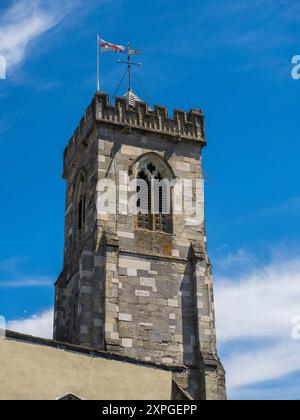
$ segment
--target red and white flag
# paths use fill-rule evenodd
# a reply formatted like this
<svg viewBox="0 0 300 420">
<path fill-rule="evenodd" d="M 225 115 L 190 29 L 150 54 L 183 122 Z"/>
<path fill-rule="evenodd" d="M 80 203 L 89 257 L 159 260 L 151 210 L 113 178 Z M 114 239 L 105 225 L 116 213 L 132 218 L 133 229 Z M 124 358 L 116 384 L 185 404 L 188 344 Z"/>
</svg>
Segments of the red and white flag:
<svg viewBox="0 0 300 420">
<path fill-rule="evenodd" d="M 100 42 L 101 52 L 109 52 L 122 53 L 126 52 L 126 48 L 123 46 L 118 45 L 107 42 L 101 39 L 100 38 Z"/>
</svg>

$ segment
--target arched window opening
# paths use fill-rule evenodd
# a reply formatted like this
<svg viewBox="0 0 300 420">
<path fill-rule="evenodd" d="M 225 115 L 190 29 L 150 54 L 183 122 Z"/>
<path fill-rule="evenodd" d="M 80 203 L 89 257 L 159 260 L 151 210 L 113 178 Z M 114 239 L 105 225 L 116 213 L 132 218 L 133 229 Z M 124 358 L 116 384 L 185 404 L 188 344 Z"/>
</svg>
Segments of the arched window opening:
<svg viewBox="0 0 300 420">
<path fill-rule="evenodd" d="M 137 188 L 137 192 L 140 198 L 138 199 L 137 206 L 139 210 L 138 215 L 138 227 L 141 229 L 146 229 L 151 230 L 151 199 L 152 195 L 151 186 L 151 181 L 144 171 L 141 171 L 138 176 Z"/>
<path fill-rule="evenodd" d="M 84 231 L 84 230 L 86 219 L 86 205 L 85 178 L 83 174 L 79 176 L 79 179 L 77 189 L 76 199 L 77 215 L 77 230 L 79 233 L 79 238 Z"/>
<path fill-rule="evenodd" d="M 80 232 L 85 224 L 86 212 L 86 196 L 84 195 L 80 197 L 78 205 L 78 229 Z"/>
<path fill-rule="evenodd" d="M 154 225 L 154 230 L 167 233 L 172 233 L 172 201 L 171 193 L 170 184 L 168 180 L 162 178 L 161 174 L 159 173 L 155 176 L 154 185 L 154 204 L 155 208 Z"/>
<path fill-rule="evenodd" d="M 137 206 L 138 210 L 137 225 L 138 229 L 143 229 L 171 234 L 173 230 L 172 219 L 172 199 L 171 186 L 170 182 L 173 177 L 171 171 L 164 160 L 158 157 L 149 160 L 145 157 L 140 164 L 140 170 L 136 171 L 137 183 L 137 189 L 138 197 Z M 161 159 L 157 162 L 154 160 Z"/>
</svg>

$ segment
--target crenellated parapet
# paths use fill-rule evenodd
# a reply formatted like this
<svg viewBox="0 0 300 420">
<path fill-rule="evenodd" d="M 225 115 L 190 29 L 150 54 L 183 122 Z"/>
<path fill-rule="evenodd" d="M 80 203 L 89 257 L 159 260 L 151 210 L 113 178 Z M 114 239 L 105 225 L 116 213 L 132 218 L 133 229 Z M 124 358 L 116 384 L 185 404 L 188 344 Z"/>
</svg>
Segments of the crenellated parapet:
<svg viewBox="0 0 300 420">
<path fill-rule="evenodd" d="M 110 104 L 110 100 L 108 95 L 103 93 L 97 93 L 92 101 L 80 123 L 69 142 L 64 155 L 66 165 L 70 161 L 80 146 L 82 146 L 97 123 L 102 123 L 105 125 L 111 125 L 122 129 L 126 128 L 151 133 L 160 134 L 176 141 L 185 142 L 198 142 L 202 147 L 206 145 L 205 129 L 204 124 L 204 115 L 202 111 L 194 109 L 189 112 L 178 110 L 174 110 L 173 117 L 169 116 L 168 108 L 156 105 L 152 110 L 147 103 L 141 102 L 136 102 L 135 106 L 131 106 L 125 98 L 116 97 L 113 105 Z"/>
</svg>

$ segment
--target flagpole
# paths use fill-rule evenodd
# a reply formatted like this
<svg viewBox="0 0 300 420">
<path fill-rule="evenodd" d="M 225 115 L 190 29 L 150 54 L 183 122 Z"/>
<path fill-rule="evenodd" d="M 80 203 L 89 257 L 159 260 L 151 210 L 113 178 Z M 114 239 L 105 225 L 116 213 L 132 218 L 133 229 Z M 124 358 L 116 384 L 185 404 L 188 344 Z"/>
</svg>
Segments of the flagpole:
<svg viewBox="0 0 300 420">
<path fill-rule="evenodd" d="M 98 33 L 97 38 L 97 87 L 96 85 L 97 92 L 100 92 L 100 37 Z"/>
</svg>

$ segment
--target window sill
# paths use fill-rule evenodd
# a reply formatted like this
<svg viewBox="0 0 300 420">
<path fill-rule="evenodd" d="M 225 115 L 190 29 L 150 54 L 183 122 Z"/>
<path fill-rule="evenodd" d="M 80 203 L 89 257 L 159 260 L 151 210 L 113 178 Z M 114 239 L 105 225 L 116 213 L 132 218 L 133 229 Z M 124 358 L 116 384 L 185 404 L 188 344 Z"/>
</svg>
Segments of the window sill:
<svg viewBox="0 0 300 420">
<path fill-rule="evenodd" d="M 164 235 L 164 236 L 173 237 L 173 233 L 169 233 L 161 231 L 152 230 L 140 228 L 135 229 L 139 232 L 145 232 L 145 233 Z"/>
</svg>

